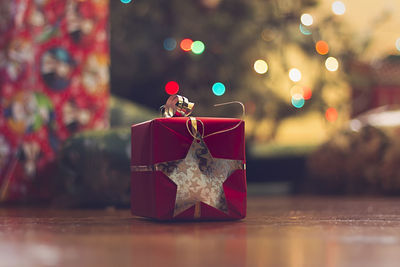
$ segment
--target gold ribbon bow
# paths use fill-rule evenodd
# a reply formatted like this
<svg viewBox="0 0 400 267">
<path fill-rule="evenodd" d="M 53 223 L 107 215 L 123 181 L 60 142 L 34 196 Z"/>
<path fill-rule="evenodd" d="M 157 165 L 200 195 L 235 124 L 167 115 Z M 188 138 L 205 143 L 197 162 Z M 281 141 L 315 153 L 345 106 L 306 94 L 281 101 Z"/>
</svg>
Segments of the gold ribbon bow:
<svg viewBox="0 0 400 267">
<path fill-rule="evenodd" d="M 240 122 L 238 124 L 231 128 L 215 132 L 204 136 L 204 125 L 202 121 L 197 119 L 194 117 L 189 116 L 193 111 L 194 103 L 190 102 L 186 97 L 178 95 L 171 95 L 167 100 L 166 104 L 160 107 L 161 112 L 163 117 L 168 117 L 166 118 L 174 117 L 177 113 L 185 117 L 190 117 L 186 122 L 186 126 L 188 131 L 194 139 L 200 140 L 206 137 L 221 133 L 226 132 L 233 130 L 239 126 Z M 243 119 L 245 115 L 245 107 L 242 102 L 236 101 L 229 102 L 223 103 L 213 105 L 216 107 L 231 104 L 237 104 L 241 105 L 242 109 L 242 114 L 241 118 Z M 202 133 L 198 133 L 198 125 L 198 121 L 202 126 Z M 190 122 L 191 127 L 188 126 Z"/>
<path fill-rule="evenodd" d="M 169 118 L 170 117 L 174 117 L 176 113 L 186 117 L 190 115 L 192 112 L 194 107 L 194 103 L 190 102 L 187 98 L 179 95 L 171 95 L 167 100 L 166 104 L 160 107 L 161 113 L 162 111 L 162 116 Z"/>
</svg>

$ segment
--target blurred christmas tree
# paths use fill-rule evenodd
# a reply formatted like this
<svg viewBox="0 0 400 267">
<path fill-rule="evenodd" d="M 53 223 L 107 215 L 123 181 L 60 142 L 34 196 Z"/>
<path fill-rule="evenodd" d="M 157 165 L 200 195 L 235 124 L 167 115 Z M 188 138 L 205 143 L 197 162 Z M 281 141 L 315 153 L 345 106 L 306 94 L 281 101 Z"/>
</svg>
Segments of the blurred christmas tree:
<svg viewBox="0 0 400 267">
<path fill-rule="evenodd" d="M 112 88 L 117 94 L 156 108 L 163 104 L 167 96 L 164 87 L 170 80 L 179 84 L 179 93 L 196 103 L 196 115 L 209 115 L 211 104 L 237 100 L 244 102 L 247 110 L 247 135 L 250 140 L 267 141 L 275 137 L 282 121 L 286 118 L 296 118 L 308 115 L 312 119 L 303 127 L 314 127 L 338 125 L 348 119 L 350 95 L 347 82 L 349 66 L 368 47 L 373 35 L 355 39 L 353 33 L 339 17 L 345 10 L 343 3 L 338 1 L 332 7 L 333 12 L 319 17 L 317 22 L 307 11 L 318 5 L 318 0 L 271 0 L 267 1 L 255 0 L 204 0 L 182 1 L 177 0 L 159 1 L 151 0 L 137 1 L 127 5 L 117 1 L 111 1 L 111 9 L 112 41 L 111 46 L 112 70 Z M 215 108 L 215 116 L 237 115 L 236 107 L 228 108 L 223 110 Z M 178 89 L 173 86 L 169 90 Z"/>
</svg>

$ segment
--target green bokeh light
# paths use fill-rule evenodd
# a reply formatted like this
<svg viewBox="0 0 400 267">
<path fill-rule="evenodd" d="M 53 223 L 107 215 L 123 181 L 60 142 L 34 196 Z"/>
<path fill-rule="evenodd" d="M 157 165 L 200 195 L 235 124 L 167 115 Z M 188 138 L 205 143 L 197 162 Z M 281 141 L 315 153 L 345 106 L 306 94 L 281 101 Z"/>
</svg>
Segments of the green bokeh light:
<svg viewBox="0 0 400 267">
<path fill-rule="evenodd" d="M 191 49 L 194 54 L 202 54 L 204 52 L 205 48 L 205 46 L 203 42 L 201 41 L 196 41 L 192 43 Z"/>
</svg>

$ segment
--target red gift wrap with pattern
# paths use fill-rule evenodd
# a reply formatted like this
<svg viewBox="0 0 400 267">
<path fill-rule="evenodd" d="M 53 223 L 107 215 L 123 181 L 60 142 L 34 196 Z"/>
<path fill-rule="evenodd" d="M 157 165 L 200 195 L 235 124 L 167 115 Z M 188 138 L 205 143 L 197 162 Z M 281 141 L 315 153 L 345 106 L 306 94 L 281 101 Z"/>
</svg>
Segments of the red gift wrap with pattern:
<svg viewBox="0 0 400 267">
<path fill-rule="evenodd" d="M 135 215 L 162 220 L 224 220 L 241 219 L 246 216 L 246 190 L 244 120 L 229 118 L 179 117 L 171 118 L 160 118 L 132 126 L 131 191 L 131 211 Z"/>
<path fill-rule="evenodd" d="M 58 150 L 65 139 L 73 134 L 86 129 L 102 129 L 108 127 L 108 116 L 107 112 L 108 100 L 109 74 L 108 25 L 108 0 L 5 0 L 0 2 L 0 201 L 16 201 L 40 199 L 47 199 L 52 195 L 51 181 L 54 177 L 53 171 Z"/>
</svg>

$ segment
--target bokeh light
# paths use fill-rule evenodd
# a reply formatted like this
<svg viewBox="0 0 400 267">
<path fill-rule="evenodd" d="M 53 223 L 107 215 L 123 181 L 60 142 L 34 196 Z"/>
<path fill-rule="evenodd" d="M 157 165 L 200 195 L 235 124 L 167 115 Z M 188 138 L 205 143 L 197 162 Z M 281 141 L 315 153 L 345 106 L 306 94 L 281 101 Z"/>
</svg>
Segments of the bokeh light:
<svg viewBox="0 0 400 267">
<path fill-rule="evenodd" d="M 192 47 L 193 41 L 191 39 L 185 38 L 187 39 L 183 39 L 180 43 L 180 46 L 182 50 L 188 52 L 189 50 L 190 52 Z"/>
<path fill-rule="evenodd" d="M 133 0 L 120 0 L 122 3 L 127 4 L 131 2 Z"/>
<path fill-rule="evenodd" d="M 312 92 L 310 88 L 308 87 L 296 85 L 294 85 L 290 90 L 290 94 L 293 98 L 293 96 L 299 94 L 305 99 L 303 100 L 307 100 L 311 99 L 312 95 Z"/>
<path fill-rule="evenodd" d="M 213 84 L 212 89 L 213 93 L 218 96 L 222 96 L 225 92 L 226 89 L 224 84 L 220 82 L 217 82 Z"/>
<path fill-rule="evenodd" d="M 164 49 L 169 50 L 167 51 L 171 51 L 175 49 L 177 45 L 177 43 L 175 39 L 173 38 L 166 38 L 163 43 Z"/>
<path fill-rule="evenodd" d="M 303 13 L 300 19 L 302 24 L 306 26 L 311 26 L 313 23 L 313 17 L 309 14 L 305 13 L 304 15 Z"/>
<path fill-rule="evenodd" d="M 165 89 L 166 93 L 170 95 L 174 95 L 178 93 L 179 89 L 179 84 L 177 82 L 173 81 L 169 81 L 165 86 Z"/>
<path fill-rule="evenodd" d="M 338 70 L 339 64 L 338 60 L 336 58 L 332 57 L 328 57 L 325 62 L 325 67 L 326 65 L 327 70 L 333 72 Z"/>
<path fill-rule="evenodd" d="M 343 15 L 345 13 L 346 9 L 345 4 L 343 2 L 339 1 L 335 1 L 332 5 L 332 10 L 334 14 L 339 15 Z"/>
<path fill-rule="evenodd" d="M 264 60 L 258 59 L 260 60 L 256 60 L 254 64 L 254 69 L 257 73 L 262 74 L 266 73 L 268 70 L 268 65 Z"/>
<path fill-rule="evenodd" d="M 336 109 L 332 107 L 331 107 L 327 109 L 325 113 L 325 117 L 328 121 L 332 122 L 336 121 L 338 117 L 338 113 Z"/>
<path fill-rule="evenodd" d="M 397 50 L 400 51 L 400 36 L 396 41 L 395 45 L 396 45 Z"/>
<path fill-rule="evenodd" d="M 201 41 L 194 41 L 191 46 L 191 49 L 194 54 L 202 54 L 204 52 L 205 48 L 205 46 L 203 42 Z"/>
<path fill-rule="evenodd" d="M 302 76 L 300 70 L 296 68 L 291 68 L 289 72 L 289 76 L 290 80 L 294 81 L 292 82 L 296 82 L 300 81 Z"/>
<path fill-rule="evenodd" d="M 245 109 L 247 114 L 254 114 L 254 113 L 256 110 L 256 105 L 253 101 L 249 101 L 245 103 Z"/>
<path fill-rule="evenodd" d="M 290 90 L 290 95 L 293 96 L 297 94 L 303 95 L 304 92 L 302 87 L 298 85 L 294 85 Z"/>
<path fill-rule="evenodd" d="M 322 55 L 326 55 L 329 51 L 329 45 L 324 41 L 321 40 L 316 43 L 315 48 L 318 53 Z"/>
<path fill-rule="evenodd" d="M 312 91 L 311 88 L 307 87 L 303 87 L 303 96 L 305 100 L 307 100 L 311 99 L 312 95 Z"/>
<path fill-rule="evenodd" d="M 305 101 L 302 95 L 300 94 L 294 94 L 292 97 L 291 102 L 294 107 L 298 108 L 302 108 L 304 106 L 305 102 Z"/>
<path fill-rule="evenodd" d="M 350 128 L 352 131 L 356 131 L 357 132 L 361 129 L 363 125 L 361 121 L 358 119 L 354 119 L 350 120 Z"/>
<path fill-rule="evenodd" d="M 303 35 L 310 35 L 313 33 L 302 24 L 300 23 L 299 27 L 300 31 Z"/>
<path fill-rule="evenodd" d="M 268 29 L 264 29 L 261 34 L 261 38 L 266 42 L 269 42 L 275 39 L 276 37 L 276 32 L 272 30 L 267 28 Z"/>
</svg>

